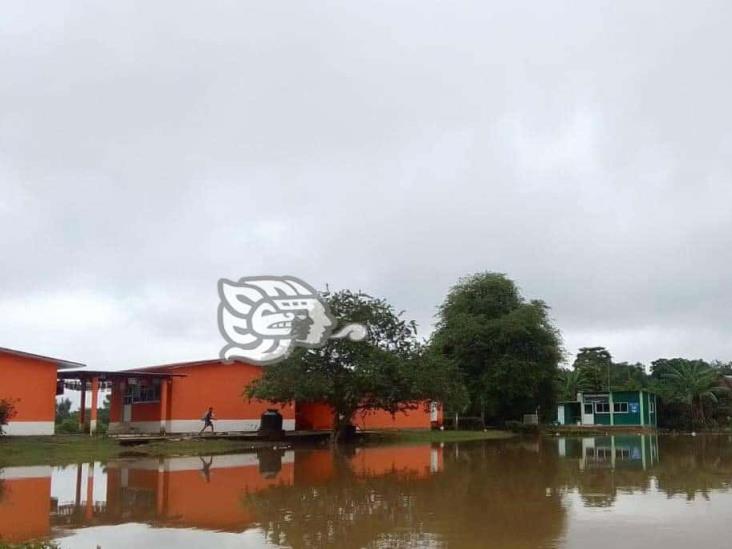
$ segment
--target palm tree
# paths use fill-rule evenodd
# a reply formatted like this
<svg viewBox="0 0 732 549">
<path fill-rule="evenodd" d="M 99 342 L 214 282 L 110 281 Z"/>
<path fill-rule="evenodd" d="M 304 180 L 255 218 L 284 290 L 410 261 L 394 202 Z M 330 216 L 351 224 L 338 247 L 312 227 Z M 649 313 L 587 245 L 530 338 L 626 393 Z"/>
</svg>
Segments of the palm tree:
<svg viewBox="0 0 732 549">
<path fill-rule="evenodd" d="M 560 400 L 574 400 L 578 392 L 584 392 L 592 389 L 592 382 L 589 378 L 585 370 L 576 368 L 572 370 L 564 369 L 559 369 L 558 382 L 558 393 Z"/>
<path fill-rule="evenodd" d="M 719 385 L 719 373 L 701 361 L 681 361 L 669 367 L 663 378 L 669 381 L 672 399 L 688 404 L 691 413 L 692 423 L 697 420 L 703 424 L 706 420 L 704 412 L 704 401 L 709 400 L 715 403 L 718 402 L 718 394 L 727 390 Z"/>
</svg>

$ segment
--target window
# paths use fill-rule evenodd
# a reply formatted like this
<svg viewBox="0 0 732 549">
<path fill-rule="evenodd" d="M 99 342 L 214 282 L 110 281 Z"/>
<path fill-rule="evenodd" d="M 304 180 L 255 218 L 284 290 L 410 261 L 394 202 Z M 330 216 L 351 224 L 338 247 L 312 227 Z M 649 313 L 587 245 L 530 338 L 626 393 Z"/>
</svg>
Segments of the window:
<svg viewBox="0 0 732 549">
<path fill-rule="evenodd" d="M 649 398 L 649 409 L 650 413 L 654 413 L 655 411 L 655 397 L 651 398 Z"/>
<path fill-rule="evenodd" d="M 618 402 L 614 403 L 614 413 L 628 413 L 628 403 L 626 402 Z"/>
<path fill-rule="evenodd" d="M 607 402 L 596 402 L 595 405 L 595 413 L 609 413 L 610 411 L 609 403 Z"/>
<path fill-rule="evenodd" d="M 124 396 L 124 404 L 140 403 L 145 402 L 158 402 L 160 399 L 160 383 L 156 380 L 152 385 L 140 385 L 136 384 L 127 386 L 125 395 Z"/>
<path fill-rule="evenodd" d="M 587 416 L 588 415 L 593 413 L 593 407 L 592 403 L 586 403 L 584 406 L 584 412 Z"/>
</svg>

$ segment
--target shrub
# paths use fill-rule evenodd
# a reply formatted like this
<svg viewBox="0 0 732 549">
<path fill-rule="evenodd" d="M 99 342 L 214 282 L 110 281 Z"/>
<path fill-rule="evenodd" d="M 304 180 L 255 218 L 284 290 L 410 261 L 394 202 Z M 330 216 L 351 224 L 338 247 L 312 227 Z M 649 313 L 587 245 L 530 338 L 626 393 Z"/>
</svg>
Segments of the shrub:
<svg viewBox="0 0 732 549">
<path fill-rule="evenodd" d="M 71 418 L 67 418 L 61 422 L 56 424 L 56 433 L 70 434 L 79 433 L 81 430 L 77 419 Z"/>
<path fill-rule="evenodd" d="M 519 421 L 505 421 L 505 428 L 508 430 L 516 433 L 533 434 L 539 433 L 540 431 L 539 425 L 535 424 L 525 424 Z"/>
<path fill-rule="evenodd" d="M 4 434 L 3 430 L 3 426 L 8 424 L 11 419 L 16 415 L 16 410 L 13 402 L 8 399 L 0 399 L 0 435 Z"/>
</svg>

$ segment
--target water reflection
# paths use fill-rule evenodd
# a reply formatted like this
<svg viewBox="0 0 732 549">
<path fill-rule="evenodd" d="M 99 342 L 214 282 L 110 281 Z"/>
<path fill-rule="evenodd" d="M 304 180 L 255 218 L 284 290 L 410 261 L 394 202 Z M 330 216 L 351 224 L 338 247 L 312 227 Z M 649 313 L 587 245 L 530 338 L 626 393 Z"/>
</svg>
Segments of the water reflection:
<svg viewBox="0 0 732 549">
<path fill-rule="evenodd" d="M 704 532 L 712 546 L 722 539 L 717 523 L 725 523 L 732 504 L 728 491 L 732 473 L 732 439 L 726 436 L 662 438 L 648 435 L 581 438 L 544 438 L 443 445 L 422 445 L 355 448 L 334 453 L 327 449 L 267 451 L 236 455 L 124 460 L 64 467 L 16 467 L 0 470 L 0 540 L 8 542 L 52 538 L 67 546 L 139 547 L 184 544 L 313 547 L 400 547 L 429 546 L 518 548 L 604 546 L 602 541 L 592 540 L 593 533 L 608 526 L 608 516 L 594 514 L 599 511 L 613 513 L 612 523 L 636 541 L 660 525 L 675 535 L 664 541 L 670 547 L 685 547 L 675 529 L 702 509 L 694 524 L 710 523 Z M 713 508 L 703 506 L 713 496 L 717 505 Z M 677 502 L 695 506 L 681 512 Z"/>
</svg>

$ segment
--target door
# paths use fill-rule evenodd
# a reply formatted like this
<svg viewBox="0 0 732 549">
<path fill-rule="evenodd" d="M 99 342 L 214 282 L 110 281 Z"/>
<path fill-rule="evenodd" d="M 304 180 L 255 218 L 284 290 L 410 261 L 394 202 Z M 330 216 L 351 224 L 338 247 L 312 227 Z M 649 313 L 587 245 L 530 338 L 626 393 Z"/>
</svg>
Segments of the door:
<svg viewBox="0 0 732 549">
<path fill-rule="evenodd" d="M 129 423 L 131 420 L 131 404 L 128 403 L 123 405 L 123 417 L 122 419 L 123 423 Z"/>
<path fill-rule="evenodd" d="M 593 403 L 589 402 L 587 403 L 583 403 L 582 416 L 582 425 L 594 425 L 594 412 Z"/>
<path fill-rule="evenodd" d="M 566 424 L 565 413 L 565 406 L 561 403 L 558 407 L 557 419 L 559 424 L 561 425 L 565 425 Z"/>
</svg>

